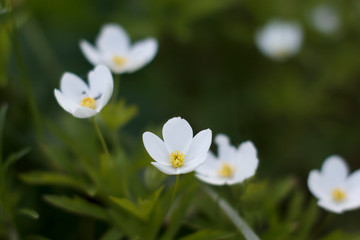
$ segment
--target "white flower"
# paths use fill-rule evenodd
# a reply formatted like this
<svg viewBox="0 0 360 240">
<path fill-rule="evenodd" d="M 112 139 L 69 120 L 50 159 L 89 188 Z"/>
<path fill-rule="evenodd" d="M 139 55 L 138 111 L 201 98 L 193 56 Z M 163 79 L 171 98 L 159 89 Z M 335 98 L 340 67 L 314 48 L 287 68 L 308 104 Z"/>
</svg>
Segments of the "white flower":
<svg viewBox="0 0 360 240">
<path fill-rule="evenodd" d="M 204 162 L 211 144 L 212 134 L 211 130 L 207 129 L 199 132 L 194 138 L 192 128 L 186 120 L 179 117 L 175 117 L 167 121 L 163 126 L 162 133 L 164 141 L 151 132 L 145 132 L 143 135 L 143 142 L 146 149 L 150 156 L 156 161 L 151 163 L 161 171 L 167 174 L 171 175 L 184 174 L 192 171 L 202 163 Z"/>
<path fill-rule="evenodd" d="M 238 148 L 231 145 L 228 137 L 222 134 L 218 134 L 215 139 L 215 141 L 218 146 L 218 158 L 216 158 L 212 152 L 209 152 L 208 156 L 205 162 L 196 169 L 196 176 L 201 180 L 210 184 L 217 185 L 222 185 L 226 184 L 230 185 L 239 183 L 254 175 L 258 165 L 257 151 L 252 142 L 248 141 L 240 144 Z"/>
<path fill-rule="evenodd" d="M 113 79 L 110 71 L 106 66 L 100 65 L 88 73 L 89 86 L 79 77 L 71 73 L 65 72 L 61 78 L 60 87 L 60 91 L 55 88 L 55 96 L 58 102 L 63 109 L 78 118 L 89 118 L 99 113 L 109 100 L 113 91 Z"/>
<path fill-rule="evenodd" d="M 349 172 L 346 162 L 339 156 L 334 155 L 327 158 L 323 164 L 320 172 L 317 170 L 312 170 L 309 175 L 308 180 L 308 186 L 311 192 L 318 200 L 318 205 L 329 211 L 337 213 L 341 213 L 344 211 L 351 210 L 360 207 L 360 169 L 348 176 Z"/>
<path fill-rule="evenodd" d="M 277 20 L 272 20 L 263 27 L 263 28 L 256 32 L 255 40 L 258 47 L 261 52 L 265 55 L 275 60 L 281 61 L 286 59 L 294 55 L 299 51 L 302 44 L 303 38 L 303 33 L 301 28 L 299 24 L 292 22 L 288 22 Z"/>
<path fill-rule="evenodd" d="M 337 31 L 339 27 L 340 23 L 340 21 L 338 13 L 335 8 L 329 5 L 320 5 L 318 6 L 312 10 L 311 15 L 311 21 L 313 25 L 318 31 L 329 35 Z"/>
<path fill-rule="evenodd" d="M 139 69 L 151 61 L 157 53 L 158 45 L 157 40 L 153 38 L 148 38 L 137 42 L 131 47 L 129 37 L 125 30 L 120 26 L 115 24 L 107 24 L 102 27 L 99 35 L 96 40 L 96 47 L 93 46 L 85 40 L 80 40 L 80 47 L 83 53 L 90 63 L 94 65 L 103 64 L 107 66 L 115 73 L 123 73 L 127 72 L 130 73 Z"/>
</svg>

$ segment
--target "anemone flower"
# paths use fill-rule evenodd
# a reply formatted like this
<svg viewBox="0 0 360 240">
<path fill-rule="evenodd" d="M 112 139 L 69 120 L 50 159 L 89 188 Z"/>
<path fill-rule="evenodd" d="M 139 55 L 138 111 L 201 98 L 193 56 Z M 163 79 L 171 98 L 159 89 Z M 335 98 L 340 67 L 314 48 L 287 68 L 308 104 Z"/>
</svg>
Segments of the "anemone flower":
<svg viewBox="0 0 360 240">
<path fill-rule="evenodd" d="M 320 32 L 329 35 L 334 34 L 339 29 L 340 25 L 340 17 L 338 12 L 336 8 L 330 5 L 319 5 L 312 10 L 311 15 L 311 22 L 314 28 Z"/>
<path fill-rule="evenodd" d="M 299 51 L 302 44 L 303 38 L 303 33 L 299 23 L 281 21 L 279 20 L 272 20 L 263 27 L 263 28 L 256 32 L 255 40 L 257 45 L 259 49 L 262 53 L 270 58 L 278 61 L 282 61 L 294 55 Z"/>
<path fill-rule="evenodd" d="M 345 211 L 352 210 L 360 207 L 360 169 L 349 175 L 349 170 L 345 161 L 339 156 L 334 155 L 327 158 L 324 162 L 321 168 L 321 171 L 315 170 L 311 171 L 308 178 L 308 186 L 311 192 L 318 200 L 318 205 L 327 210 L 337 213 L 341 213 Z"/>
<path fill-rule="evenodd" d="M 252 142 L 247 141 L 239 145 L 239 147 L 232 146 L 228 137 L 223 134 L 218 134 L 215 139 L 215 141 L 218 146 L 218 158 L 210 151 L 205 162 L 196 169 L 196 177 L 207 183 L 215 185 L 223 185 L 225 184 L 230 185 L 240 183 L 246 179 L 254 175 L 258 165 L 257 151 Z"/>
<path fill-rule="evenodd" d="M 175 117 L 167 121 L 163 126 L 162 133 L 164 141 L 151 132 L 145 132 L 143 135 L 143 142 L 146 149 L 150 156 L 156 161 L 151 163 L 165 174 L 172 175 L 184 174 L 192 171 L 205 161 L 210 145 L 211 145 L 212 133 L 210 129 L 208 129 L 201 131 L 194 137 L 192 128 L 186 120 L 179 117 Z"/>
<path fill-rule="evenodd" d="M 157 40 L 151 37 L 137 42 L 135 44 L 131 45 L 129 36 L 121 26 L 116 24 L 106 24 L 101 29 L 99 36 L 97 37 L 95 47 L 85 40 L 80 40 L 80 47 L 87 60 L 94 65 L 103 64 L 109 67 L 111 71 L 118 74 L 123 73 L 131 73 L 141 68 L 152 60 L 155 56 L 157 52 L 158 46 Z"/>
<path fill-rule="evenodd" d="M 89 86 L 80 78 L 74 74 L 66 72 L 62 76 L 60 84 L 60 90 L 55 89 L 55 96 L 60 106 L 66 111 L 78 118 L 89 118 L 99 113 L 109 100 L 113 91 L 113 79 L 110 70 L 106 66 L 100 65 L 88 73 Z"/>
</svg>

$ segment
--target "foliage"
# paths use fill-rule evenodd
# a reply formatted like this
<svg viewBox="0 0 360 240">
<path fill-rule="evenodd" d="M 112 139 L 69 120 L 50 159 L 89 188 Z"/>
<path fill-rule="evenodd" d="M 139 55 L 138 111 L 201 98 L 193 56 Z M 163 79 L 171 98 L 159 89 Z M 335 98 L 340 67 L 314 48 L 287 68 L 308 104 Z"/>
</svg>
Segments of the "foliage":
<svg viewBox="0 0 360 240">
<path fill-rule="evenodd" d="M 237 1 L 233 0 L 117 1 L 43 1 L 0 1 L 0 152 L 0 238 L 17 239 L 96 239 L 107 240 L 130 239 L 173 239 L 190 240 L 213 239 L 245 239 L 243 233 L 219 204 L 220 199 L 230 206 L 233 213 L 245 221 L 260 239 L 289 239 L 354 240 L 360 238 L 358 226 L 359 211 L 342 215 L 332 215 L 319 208 L 305 186 L 309 169 L 318 168 L 326 156 L 337 153 L 345 156 L 353 169 L 359 168 L 360 151 L 357 145 L 360 132 L 360 98 L 358 92 L 360 37 L 358 10 L 360 6 L 356 0 L 329 2 L 338 9 L 342 20 L 341 30 L 332 36 L 321 35 L 311 25 L 308 16 L 312 8 L 325 1 L 295 1 L 273 0 L 266 4 L 251 0 Z M 159 41 L 159 52 L 153 63 L 138 72 L 121 76 L 119 99 L 113 99 L 96 118 L 110 150 L 110 156 L 104 154 L 91 121 L 75 118 L 60 109 L 53 96 L 53 89 L 57 87 L 61 76 L 65 71 L 78 73 L 84 78 L 90 67 L 80 53 L 78 43 L 80 39 L 94 40 L 99 28 L 108 21 L 122 24 L 136 40 L 153 34 Z M 175 192 L 175 177 L 164 175 L 150 165 L 151 159 L 146 153 L 141 141 L 141 134 L 146 130 L 159 133 L 161 123 L 173 116 L 182 116 L 191 120 L 197 130 L 209 127 L 215 133 L 225 132 L 237 143 L 250 138 L 254 142 L 259 152 L 260 166 L 256 176 L 242 184 L 233 186 L 211 187 L 201 183 L 191 174 L 181 176 L 178 187 Z M 256 30 L 273 17 L 296 20 L 302 23 L 305 33 L 305 43 L 299 55 L 282 64 L 266 58 L 255 48 L 254 37 Z M 217 200 L 208 192 L 216 192 Z"/>
</svg>

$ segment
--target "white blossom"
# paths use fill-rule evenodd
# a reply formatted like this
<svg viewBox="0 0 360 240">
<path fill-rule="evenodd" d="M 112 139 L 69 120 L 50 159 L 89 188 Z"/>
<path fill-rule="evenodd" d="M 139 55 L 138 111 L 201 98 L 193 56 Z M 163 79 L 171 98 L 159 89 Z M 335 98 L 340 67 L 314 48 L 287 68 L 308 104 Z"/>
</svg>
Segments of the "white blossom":
<svg viewBox="0 0 360 240">
<path fill-rule="evenodd" d="M 334 155 L 327 158 L 321 167 L 321 171 L 315 170 L 311 171 L 308 178 L 308 186 L 311 192 L 318 200 L 318 205 L 325 209 L 336 213 L 340 213 L 360 207 L 360 169 L 349 175 L 349 170 L 345 161 L 339 156 Z"/>
<path fill-rule="evenodd" d="M 280 61 L 287 59 L 292 56 L 298 53 L 302 44 L 303 38 L 303 34 L 301 26 L 297 23 L 293 22 L 289 22 L 277 20 L 273 20 L 268 22 L 265 26 L 256 32 L 255 40 L 258 47 L 261 52 L 265 55 L 275 60 Z"/>
<path fill-rule="evenodd" d="M 121 26 L 116 24 L 107 24 L 102 27 L 99 35 L 96 40 L 95 47 L 85 40 L 80 40 L 80 47 L 87 60 L 94 65 L 103 64 L 107 66 L 115 73 L 131 73 L 141 68 L 152 60 L 155 56 L 157 52 L 158 46 L 157 40 L 151 37 L 139 41 L 131 45 L 129 36 Z"/>
<path fill-rule="evenodd" d="M 113 91 L 113 79 L 110 70 L 105 66 L 100 65 L 88 73 L 89 86 L 79 77 L 72 73 L 65 72 L 61 79 L 60 86 L 60 90 L 56 89 L 54 90 L 55 96 L 58 102 L 63 109 L 78 118 L 89 118 L 99 113 L 109 100 Z"/>
<path fill-rule="evenodd" d="M 210 145 L 211 145 L 212 133 L 210 129 L 208 129 L 201 131 L 194 137 L 192 128 L 186 120 L 179 117 L 175 117 L 167 121 L 163 127 L 162 132 L 164 141 L 151 132 L 145 132 L 143 135 L 143 142 L 146 149 L 150 156 L 156 161 L 151 163 L 161 171 L 170 175 L 174 175 L 187 173 L 192 171 L 202 163 L 205 161 Z"/>
<path fill-rule="evenodd" d="M 257 152 L 252 142 L 248 141 L 240 144 L 238 148 L 230 144 L 229 138 L 223 134 L 218 134 L 215 139 L 215 141 L 218 147 L 218 158 L 210 151 L 205 162 L 196 169 L 196 177 L 207 183 L 215 185 L 222 185 L 226 184 L 230 185 L 240 183 L 246 179 L 254 175 L 259 163 L 257 156 Z"/>
</svg>

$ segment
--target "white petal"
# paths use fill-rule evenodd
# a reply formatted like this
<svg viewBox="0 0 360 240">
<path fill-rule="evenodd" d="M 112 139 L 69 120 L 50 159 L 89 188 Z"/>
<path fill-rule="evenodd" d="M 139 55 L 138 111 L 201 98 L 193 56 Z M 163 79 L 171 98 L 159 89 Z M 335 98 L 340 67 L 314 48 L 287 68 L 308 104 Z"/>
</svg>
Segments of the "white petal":
<svg viewBox="0 0 360 240">
<path fill-rule="evenodd" d="M 238 155 L 240 159 L 239 161 L 235 163 L 236 169 L 236 173 L 234 179 L 238 182 L 240 182 L 247 178 L 248 178 L 254 175 L 256 170 L 258 166 L 259 161 L 257 157 L 257 152 L 255 147 L 251 141 L 246 141 L 239 146 L 238 151 Z"/>
<path fill-rule="evenodd" d="M 329 194 L 330 190 L 325 185 L 327 184 L 324 184 L 324 180 L 320 174 L 320 172 L 316 170 L 312 170 L 309 175 L 307 183 L 310 191 L 316 198 L 321 199 L 328 199 L 329 201 L 330 197 Z"/>
<path fill-rule="evenodd" d="M 184 163 L 182 167 L 177 168 L 179 173 L 185 174 L 186 173 L 193 171 L 197 168 L 203 163 L 205 162 L 207 155 L 207 153 L 202 154 L 204 155 L 199 155 L 197 158 L 192 160 L 188 162 L 186 161 L 186 157 Z"/>
<path fill-rule="evenodd" d="M 348 191 L 352 191 L 350 190 L 360 188 L 360 169 L 354 172 L 348 177 L 346 181 L 345 186 Z M 359 197 L 360 199 L 360 196 Z"/>
<path fill-rule="evenodd" d="M 87 107 L 80 107 L 82 106 L 79 107 L 74 111 L 73 116 L 74 116 L 78 118 L 88 118 L 93 116 L 99 113 L 98 111 L 97 113 L 97 111 Z"/>
<path fill-rule="evenodd" d="M 231 161 L 231 159 L 235 158 L 236 150 L 236 148 L 230 144 L 230 141 L 228 137 L 224 134 L 219 134 L 215 137 L 215 141 L 218 147 L 218 158 L 225 161 Z"/>
<path fill-rule="evenodd" d="M 344 183 L 347 177 L 349 171 L 346 162 L 340 157 L 335 155 L 331 155 L 333 156 L 328 157 L 323 164 L 321 170 L 321 175 L 327 180 L 325 180 L 329 186 L 336 186 Z"/>
<path fill-rule="evenodd" d="M 219 133 L 221 134 L 217 134 L 215 138 L 215 140 L 214 140 L 217 145 L 228 145 L 230 144 L 230 140 L 228 136 L 224 134 L 223 134 Z"/>
<path fill-rule="evenodd" d="M 318 205 L 323 208 L 329 211 L 336 213 L 338 213 L 338 214 L 343 212 L 343 206 L 341 204 L 335 203 L 331 201 L 327 201 L 322 200 L 318 201 Z"/>
<path fill-rule="evenodd" d="M 131 49 L 129 55 L 129 64 L 127 67 L 127 71 L 131 73 L 135 71 L 152 61 L 156 54 L 158 49 L 158 43 L 156 39 L 152 38 L 148 38 L 146 39 L 135 43 Z"/>
<path fill-rule="evenodd" d="M 162 132 L 163 134 L 163 138 L 169 152 L 171 153 L 175 151 L 178 151 L 184 154 L 186 154 L 188 150 L 192 140 L 193 134 L 192 128 L 186 120 L 179 117 L 176 117 L 169 120 L 164 124 Z"/>
<path fill-rule="evenodd" d="M 78 103 L 77 105 L 71 100 L 70 100 L 63 96 L 63 95 L 59 90 L 55 89 L 54 92 L 56 99 L 61 107 L 66 111 L 72 114 L 79 105 Z"/>
<path fill-rule="evenodd" d="M 193 139 L 189 149 L 187 153 L 186 152 L 186 157 L 187 161 L 190 161 L 198 157 L 198 156 L 208 152 L 211 144 L 212 136 L 212 131 L 209 129 L 205 129 L 207 130 L 200 131 Z"/>
<path fill-rule="evenodd" d="M 60 81 L 60 89 L 64 97 L 75 102 L 76 102 L 80 103 L 84 96 L 85 96 L 89 93 L 89 89 L 85 82 L 80 78 L 74 74 L 66 72 L 67 73 L 64 73 Z"/>
<path fill-rule="evenodd" d="M 356 188 L 346 192 L 347 194 L 347 198 L 345 202 L 343 204 L 343 209 L 346 210 L 351 210 L 355 209 L 360 208 L 360 186 L 359 186 Z"/>
<path fill-rule="evenodd" d="M 103 26 L 100 32 L 99 36 L 96 41 L 96 45 L 100 51 L 101 52 L 105 53 L 109 53 L 123 55 L 127 55 L 129 50 L 130 42 L 130 40 L 125 30 L 120 26 L 116 24 L 108 24 Z"/>
<path fill-rule="evenodd" d="M 171 166 L 170 161 L 169 154 L 167 150 L 164 142 L 158 137 L 154 134 L 150 132 L 145 132 L 143 135 L 143 142 L 146 149 L 150 156 L 156 161 L 166 166 Z"/>
<path fill-rule="evenodd" d="M 225 178 L 215 177 L 211 177 L 199 174 L 195 174 L 196 177 L 202 181 L 213 185 L 224 185 L 226 183 L 226 179 Z"/>
<path fill-rule="evenodd" d="M 205 161 L 195 169 L 196 172 L 202 175 L 211 176 L 215 176 L 219 175 L 217 173 L 218 168 L 221 166 L 221 161 L 217 160 L 213 153 L 210 150 L 207 155 L 207 157 Z"/>
<path fill-rule="evenodd" d="M 235 177 L 227 179 L 226 178 L 226 182 L 224 182 L 228 185 L 232 185 L 237 184 L 242 182 L 247 178 L 245 178 L 242 176 L 238 177 Z"/>
<path fill-rule="evenodd" d="M 100 56 L 97 50 L 89 43 L 85 40 L 81 40 L 80 43 L 80 48 L 87 59 L 88 61 L 94 65 L 100 64 L 101 60 Z"/>
<path fill-rule="evenodd" d="M 99 111 L 104 107 L 109 100 L 112 94 L 113 90 L 113 80 L 112 75 L 110 71 L 106 66 L 102 65 L 97 65 L 94 70 L 89 72 L 88 77 L 90 86 L 90 90 L 92 97 L 97 98 L 95 97 L 101 96 L 100 97 L 96 110 Z"/>
<path fill-rule="evenodd" d="M 177 172 L 177 168 L 172 167 L 163 165 L 157 162 L 151 162 L 151 164 L 155 166 L 157 169 L 166 174 L 171 175 L 176 175 L 180 173 Z"/>
</svg>

